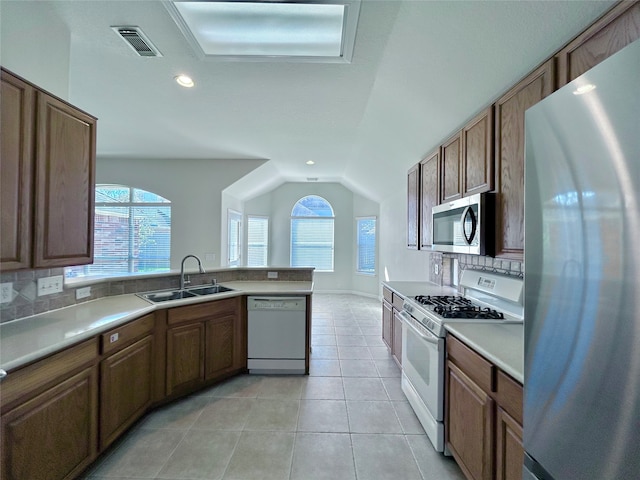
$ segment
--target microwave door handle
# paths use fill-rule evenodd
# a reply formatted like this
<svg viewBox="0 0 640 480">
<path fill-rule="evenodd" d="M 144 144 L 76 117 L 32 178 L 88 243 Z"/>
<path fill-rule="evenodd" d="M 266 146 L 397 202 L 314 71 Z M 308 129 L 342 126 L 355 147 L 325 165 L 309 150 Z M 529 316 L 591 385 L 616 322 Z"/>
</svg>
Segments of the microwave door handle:
<svg viewBox="0 0 640 480">
<path fill-rule="evenodd" d="M 461 217 L 461 228 L 463 237 L 467 245 L 471 245 L 474 239 L 476 233 L 477 225 L 477 220 L 470 205 L 463 210 Z M 465 221 L 468 214 L 470 217 L 472 226 L 471 231 L 468 237 L 465 230 Z"/>
</svg>

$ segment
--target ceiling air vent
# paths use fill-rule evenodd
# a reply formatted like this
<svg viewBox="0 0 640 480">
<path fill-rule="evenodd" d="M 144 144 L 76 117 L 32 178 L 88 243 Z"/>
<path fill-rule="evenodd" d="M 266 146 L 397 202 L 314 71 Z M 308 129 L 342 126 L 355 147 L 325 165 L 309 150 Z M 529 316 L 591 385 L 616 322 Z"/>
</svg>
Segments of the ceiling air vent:
<svg viewBox="0 0 640 480">
<path fill-rule="evenodd" d="M 112 29 L 126 41 L 126 42 L 138 55 L 146 57 L 161 57 L 162 55 L 146 36 L 138 26 L 113 26 Z"/>
</svg>

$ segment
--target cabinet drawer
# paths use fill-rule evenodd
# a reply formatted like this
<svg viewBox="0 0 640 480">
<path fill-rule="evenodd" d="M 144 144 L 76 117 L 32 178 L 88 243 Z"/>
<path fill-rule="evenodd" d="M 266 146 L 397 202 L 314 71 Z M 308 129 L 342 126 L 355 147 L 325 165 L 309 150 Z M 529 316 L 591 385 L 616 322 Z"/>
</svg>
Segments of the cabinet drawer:
<svg viewBox="0 0 640 480">
<path fill-rule="evenodd" d="M 132 341 L 145 335 L 152 331 L 154 327 L 155 319 L 153 313 L 145 316 L 114 329 L 101 335 L 101 352 L 104 354 L 109 353 L 124 347 L 131 343 Z"/>
<path fill-rule="evenodd" d="M 482 388 L 488 392 L 495 392 L 495 373 L 496 367 L 456 338 L 448 334 L 446 340 L 448 358 L 467 374 L 473 380 Z"/>
<path fill-rule="evenodd" d="M 239 296 L 231 298 L 193 305 L 182 307 L 173 308 L 168 311 L 168 324 L 171 325 L 201 319 L 212 316 L 216 316 L 229 313 L 233 314 L 238 311 Z"/>
<path fill-rule="evenodd" d="M 22 403 L 52 384 L 60 383 L 67 375 L 96 360 L 98 355 L 98 344 L 95 338 L 67 349 L 52 356 L 15 371 L 11 371 L 2 382 L 2 411 L 11 408 L 13 402 L 18 400 Z"/>
<path fill-rule="evenodd" d="M 497 392 L 496 397 L 502 408 L 518 422 L 522 425 L 523 407 L 523 388 L 521 384 L 510 377 L 498 369 L 497 378 Z"/>
<path fill-rule="evenodd" d="M 394 309 L 401 311 L 403 308 L 404 298 L 401 296 L 395 293 L 393 293 L 393 300 L 392 304 Z"/>
<path fill-rule="evenodd" d="M 393 303 L 393 291 L 386 287 L 383 287 L 383 298 L 389 303 Z"/>
</svg>

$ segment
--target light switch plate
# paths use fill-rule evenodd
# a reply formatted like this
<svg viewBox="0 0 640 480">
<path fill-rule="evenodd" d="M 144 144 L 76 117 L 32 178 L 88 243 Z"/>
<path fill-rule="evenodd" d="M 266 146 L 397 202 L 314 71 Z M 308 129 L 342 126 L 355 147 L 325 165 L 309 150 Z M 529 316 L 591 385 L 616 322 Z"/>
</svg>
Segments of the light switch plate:
<svg viewBox="0 0 640 480">
<path fill-rule="evenodd" d="M 63 275 L 57 275 L 49 277 L 38 278 L 37 283 L 37 292 L 38 296 L 42 296 L 62 292 L 63 290 Z"/>
<path fill-rule="evenodd" d="M 0 303 L 10 303 L 13 299 L 13 282 L 7 282 L 0 284 Z"/>
</svg>

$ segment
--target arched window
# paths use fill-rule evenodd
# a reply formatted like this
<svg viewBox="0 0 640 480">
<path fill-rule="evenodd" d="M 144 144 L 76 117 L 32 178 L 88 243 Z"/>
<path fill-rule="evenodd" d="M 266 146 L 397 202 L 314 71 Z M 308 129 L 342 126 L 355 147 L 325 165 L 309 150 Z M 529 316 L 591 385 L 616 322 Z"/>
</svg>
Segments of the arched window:
<svg viewBox="0 0 640 480">
<path fill-rule="evenodd" d="M 334 263 L 334 210 L 328 201 L 321 197 L 313 195 L 302 197 L 294 206 L 291 215 L 291 257 L 290 264 L 294 267 L 315 267 L 317 271 L 333 271 Z"/>
<path fill-rule="evenodd" d="M 68 278 L 90 276 L 115 276 L 136 273 L 147 273 L 168 271 L 170 266 L 171 220 L 171 202 L 157 194 L 129 186 L 98 184 L 95 190 L 95 205 L 94 264 L 67 268 L 64 275 Z"/>
</svg>

